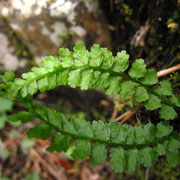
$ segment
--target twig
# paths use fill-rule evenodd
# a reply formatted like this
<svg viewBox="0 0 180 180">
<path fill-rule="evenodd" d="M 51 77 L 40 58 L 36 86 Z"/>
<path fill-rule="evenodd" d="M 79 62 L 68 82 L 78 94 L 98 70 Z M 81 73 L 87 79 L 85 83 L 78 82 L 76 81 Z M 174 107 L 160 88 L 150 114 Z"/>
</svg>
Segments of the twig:
<svg viewBox="0 0 180 180">
<path fill-rule="evenodd" d="M 63 180 L 63 179 L 66 180 L 67 178 L 63 175 L 62 174 L 59 170 L 59 172 L 57 172 L 44 160 L 34 148 L 32 148 L 29 150 L 33 153 L 31 154 L 34 154 L 45 167 L 47 167 L 47 168 L 49 171 L 55 178 Z"/>
<path fill-rule="evenodd" d="M 176 65 L 170 68 L 162 70 L 157 73 L 157 76 L 160 77 L 165 76 L 172 73 L 172 72 L 180 70 L 180 64 Z"/>
<path fill-rule="evenodd" d="M 111 122 L 114 122 L 116 117 L 117 117 L 118 111 L 116 108 L 114 108 L 111 119 Z"/>
<path fill-rule="evenodd" d="M 116 118 L 118 113 L 118 110 L 115 106 L 113 110 L 113 111 L 110 122 L 114 122 Z M 114 98 L 114 102 L 115 100 L 115 98 L 116 100 L 119 96 L 117 93 Z M 115 102 L 114 103 L 115 105 Z"/>
<path fill-rule="evenodd" d="M 130 43 L 131 43 L 132 46 L 136 47 L 140 46 L 144 46 L 145 43 L 144 42 L 146 36 L 150 28 L 150 22 L 148 19 L 143 27 L 142 25 L 137 32 L 136 30 L 136 32 L 132 39 Z"/>
<path fill-rule="evenodd" d="M 128 121 L 135 113 L 136 115 L 137 109 L 132 109 L 134 110 L 130 110 L 133 112 L 129 113 L 129 115 L 125 115 L 127 116 L 121 120 L 123 121 L 120 122 L 121 125 Z"/>
<path fill-rule="evenodd" d="M 149 172 L 150 168 L 148 167 L 147 166 L 145 176 L 145 180 L 148 180 L 149 178 Z"/>
<path fill-rule="evenodd" d="M 137 111 L 137 109 L 131 109 L 127 111 L 118 117 L 114 120 L 115 122 L 125 119 L 127 117 L 132 117 Z"/>
</svg>

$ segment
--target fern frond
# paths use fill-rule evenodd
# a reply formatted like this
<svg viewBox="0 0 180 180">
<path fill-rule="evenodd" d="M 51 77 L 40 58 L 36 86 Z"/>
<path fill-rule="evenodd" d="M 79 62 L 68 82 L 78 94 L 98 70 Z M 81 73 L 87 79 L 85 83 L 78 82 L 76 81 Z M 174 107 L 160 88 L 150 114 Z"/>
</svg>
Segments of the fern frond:
<svg viewBox="0 0 180 180">
<path fill-rule="evenodd" d="M 169 153 L 177 151 L 179 152 L 180 144 L 179 136 L 174 135 L 172 126 L 168 125 L 167 123 L 161 122 L 156 125 L 148 124 L 143 127 L 134 127 L 130 125 L 122 125 L 118 122 L 115 122 L 108 124 L 101 121 L 93 121 L 92 124 L 82 119 L 73 119 L 68 121 L 63 114 L 56 112 L 56 111 L 38 104 L 25 103 L 25 105 L 29 110 L 30 115 L 28 115 L 30 121 L 33 116 L 40 119 L 46 124 L 40 124 L 35 127 L 30 129 L 26 134 L 31 137 L 46 139 L 50 136 L 53 129 L 57 131 L 57 135 L 52 136 L 51 145 L 46 149 L 51 152 L 55 151 L 59 152 L 66 151 L 71 144 L 74 143 L 74 149 L 72 156 L 75 160 L 82 159 L 89 155 L 92 168 L 99 164 L 105 162 L 107 157 L 107 153 L 105 147 L 107 145 L 111 147 L 110 154 L 111 159 L 110 163 L 113 169 L 117 172 L 121 172 L 127 169 L 130 171 L 134 171 L 142 165 L 149 167 L 153 165 L 157 160 L 158 156 L 165 155 Z M 12 115 L 8 118 L 12 121 L 20 121 L 19 114 L 15 115 Z M 27 116 L 20 119 L 22 121 L 27 120 Z"/>
<path fill-rule="evenodd" d="M 94 88 L 99 88 L 104 89 L 107 95 L 114 95 L 118 93 L 122 98 L 126 98 L 133 94 L 137 102 L 143 102 L 147 110 L 155 110 L 161 108 L 160 113 L 160 117 L 164 119 L 169 120 L 176 118 L 177 114 L 173 108 L 177 106 L 180 107 L 180 97 L 173 94 L 171 85 L 169 81 L 165 80 L 158 86 L 157 72 L 153 69 L 146 69 L 146 65 L 142 59 L 138 59 L 133 63 L 127 75 L 124 71 L 129 67 L 129 56 L 124 50 L 117 53 L 117 56 L 113 57 L 112 53 L 105 48 L 100 48 L 99 45 L 94 45 L 89 53 L 83 44 L 78 43 L 74 48 L 74 52 L 69 51 L 68 49 L 62 48 L 59 50 L 60 60 L 52 56 L 48 56 L 45 60 L 41 61 L 40 67 L 33 67 L 31 72 L 22 74 L 22 79 L 16 78 L 13 82 L 9 82 L 9 87 L 7 90 L 8 93 L 15 97 L 19 95 L 23 98 L 29 95 L 35 94 L 38 90 L 42 92 L 55 88 L 55 87 L 68 84 L 71 88 L 79 87 L 83 90 Z M 149 86 L 156 84 L 156 87 Z M 166 116 L 168 111 L 170 112 L 168 116 Z"/>
</svg>

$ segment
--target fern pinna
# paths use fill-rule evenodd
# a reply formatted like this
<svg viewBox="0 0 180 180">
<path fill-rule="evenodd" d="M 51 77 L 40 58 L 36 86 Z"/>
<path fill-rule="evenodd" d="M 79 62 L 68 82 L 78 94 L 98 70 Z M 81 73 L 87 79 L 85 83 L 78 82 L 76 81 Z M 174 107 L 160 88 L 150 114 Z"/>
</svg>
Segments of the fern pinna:
<svg viewBox="0 0 180 180">
<path fill-rule="evenodd" d="M 110 163 L 115 172 L 123 172 L 126 168 L 130 171 L 134 171 L 139 168 L 141 164 L 145 167 L 150 167 L 157 161 L 159 156 L 165 155 L 168 162 L 174 165 L 180 164 L 180 137 L 176 131 L 173 131 L 173 127 L 168 124 L 168 120 L 172 120 L 178 117 L 175 110 L 180 106 L 180 96 L 173 94 L 171 84 L 167 79 L 158 83 L 157 72 L 153 69 L 147 69 L 143 59 L 137 59 L 129 69 L 129 56 L 124 50 L 120 52 L 114 57 L 110 51 L 106 48 L 101 48 L 96 43 L 91 49 L 89 53 L 83 44 L 77 43 L 72 52 L 65 48 L 59 50 L 59 59 L 50 55 L 40 62 L 40 67 L 33 67 L 30 72 L 22 74 L 22 79 L 18 78 L 14 78 L 14 74 L 10 71 L 1 76 L 2 83 L 0 83 L 1 97 L 10 99 L 16 102 L 22 103 L 28 110 L 28 112 L 23 111 L 9 116 L 9 121 L 20 121 L 24 123 L 28 122 L 34 118 L 38 118 L 44 122 L 27 131 L 27 136 L 32 137 L 46 139 L 51 136 L 51 145 L 46 149 L 51 152 L 55 151 L 59 152 L 63 151 L 67 151 L 69 147 L 73 145 L 74 149 L 72 155 L 73 159 L 83 159 L 89 155 L 92 168 L 107 160 L 107 152 L 110 156 Z M 99 120 L 91 123 L 83 119 L 77 119 L 67 120 L 64 115 L 51 109 L 32 102 L 32 97 L 37 91 L 44 92 L 59 86 L 68 84 L 72 88 L 80 87 L 83 90 L 98 88 L 104 89 L 107 95 L 112 95 L 119 94 L 123 99 L 133 95 L 136 102 L 143 103 L 147 110 L 154 110 L 159 109 L 161 122 L 156 125 L 152 124 L 147 124 L 143 127 L 139 126 L 134 127 L 126 124 L 122 125 L 118 122 L 109 123 L 105 123 Z M 54 129 L 57 133 L 54 135 L 50 135 Z M 109 147 L 109 153 L 105 146 Z"/>
</svg>

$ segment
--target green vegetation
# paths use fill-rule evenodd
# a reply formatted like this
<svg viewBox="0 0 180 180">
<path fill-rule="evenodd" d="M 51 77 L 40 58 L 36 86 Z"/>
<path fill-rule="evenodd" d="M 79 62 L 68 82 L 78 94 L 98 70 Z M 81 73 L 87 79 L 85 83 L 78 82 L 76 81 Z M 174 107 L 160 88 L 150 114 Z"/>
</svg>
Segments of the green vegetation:
<svg viewBox="0 0 180 180">
<path fill-rule="evenodd" d="M 134 171 L 139 168 L 141 164 L 145 167 L 149 167 L 153 165 L 157 162 L 159 156 L 166 155 L 167 162 L 175 166 L 180 163 L 180 138 L 177 132 L 173 130 L 173 127 L 169 125 L 169 120 L 175 119 L 178 115 L 176 109 L 180 107 L 180 97 L 174 94 L 170 83 L 167 79 L 158 83 L 157 72 L 153 69 L 147 69 L 143 59 L 136 59 L 129 70 L 129 56 L 124 50 L 120 52 L 114 57 L 110 51 L 95 44 L 89 53 L 83 44 L 77 43 L 73 52 L 63 48 L 59 49 L 60 60 L 52 56 L 48 56 L 45 60 L 41 61 L 40 67 L 33 67 L 31 72 L 22 74 L 22 79 L 18 78 L 14 78 L 13 72 L 6 72 L 1 78 L 3 82 L 0 84 L 1 90 L 1 97 L 23 104 L 28 110 L 27 112 L 23 111 L 9 116 L 9 121 L 26 123 L 35 118 L 38 118 L 44 122 L 32 128 L 27 132 L 27 136 L 37 138 L 46 139 L 51 136 L 51 145 L 46 149 L 49 151 L 66 152 L 73 143 L 74 149 L 71 156 L 74 160 L 83 159 L 89 155 L 92 168 L 106 161 L 108 152 L 105 147 L 109 145 L 110 153 L 110 163 L 115 172 L 123 172 L 126 168 L 129 171 Z M 119 94 L 123 99 L 133 95 L 136 102 L 143 103 L 146 109 L 151 111 L 159 109 L 161 122 L 156 125 L 152 124 L 147 124 L 142 127 L 140 126 L 134 127 L 130 125 L 122 125 L 118 122 L 106 123 L 100 120 L 91 123 L 83 119 L 72 118 L 69 122 L 64 115 L 44 106 L 37 104 L 32 101 L 32 96 L 39 91 L 44 92 L 59 86 L 68 84 L 72 88 L 80 87 L 81 90 L 96 88 L 104 89 L 107 95 L 112 95 Z M 51 135 L 54 129 L 58 134 Z"/>
</svg>

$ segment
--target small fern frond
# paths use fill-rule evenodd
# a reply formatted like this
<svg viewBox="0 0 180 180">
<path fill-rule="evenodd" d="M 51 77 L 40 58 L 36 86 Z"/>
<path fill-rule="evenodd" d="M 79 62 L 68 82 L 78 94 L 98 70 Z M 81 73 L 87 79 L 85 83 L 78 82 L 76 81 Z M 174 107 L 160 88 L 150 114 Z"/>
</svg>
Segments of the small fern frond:
<svg viewBox="0 0 180 180">
<path fill-rule="evenodd" d="M 171 126 L 163 122 L 158 123 L 156 126 L 152 124 L 148 124 L 143 127 L 134 127 L 130 125 L 122 125 L 118 122 L 114 122 L 109 124 L 101 121 L 93 121 L 92 123 L 88 122 L 83 119 L 73 119 L 69 122 L 63 114 L 56 112 L 56 111 L 38 104 L 25 103 L 25 105 L 29 110 L 29 114 L 28 112 L 19 118 L 20 114 L 8 116 L 10 121 L 18 121 L 27 122 L 27 119 L 31 120 L 33 116 L 40 119 L 45 123 L 37 125 L 29 130 L 27 133 L 28 136 L 37 138 L 46 139 L 52 134 L 52 129 L 56 130 L 57 134 L 52 136 L 51 141 L 51 145 L 46 149 L 51 152 L 56 151 L 58 152 L 65 151 L 73 144 L 75 146 L 71 156 L 76 160 L 83 159 L 89 155 L 91 166 L 94 167 L 106 161 L 107 157 L 107 152 L 105 147 L 109 145 L 110 151 L 110 163 L 115 172 L 123 172 L 126 168 L 130 171 L 134 171 L 139 168 L 141 164 L 145 167 L 150 167 L 156 162 L 159 156 L 166 155 L 168 161 L 169 157 L 174 154 L 172 152 L 179 153 L 180 145 L 179 136 L 176 135 Z"/>
</svg>

